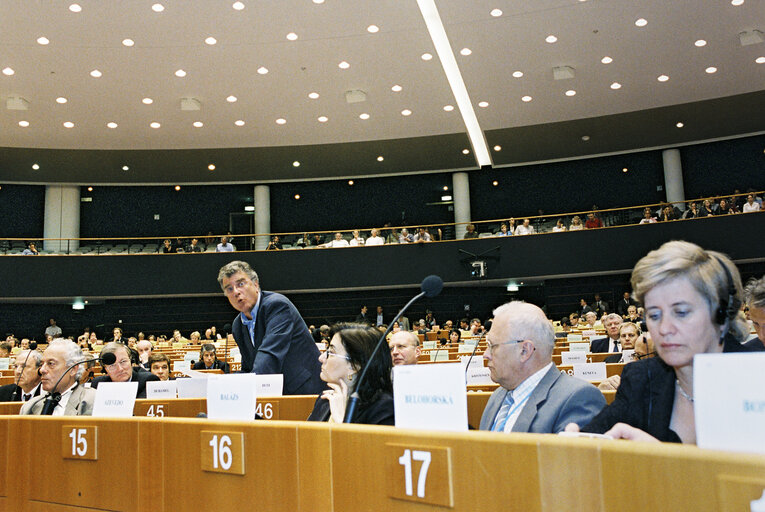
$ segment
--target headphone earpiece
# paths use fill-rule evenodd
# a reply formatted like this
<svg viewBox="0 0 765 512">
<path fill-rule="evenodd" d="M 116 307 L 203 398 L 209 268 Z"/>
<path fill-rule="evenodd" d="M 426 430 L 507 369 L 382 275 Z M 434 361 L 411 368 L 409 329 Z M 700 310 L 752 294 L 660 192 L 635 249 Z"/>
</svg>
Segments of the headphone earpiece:
<svg viewBox="0 0 765 512">
<path fill-rule="evenodd" d="M 728 333 L 730 321 L 734 319 L 738 313 L 740 302 L 736 296 L 736 290 L 732 274 L 728 268 L 720 258 L 715 257 L 722 267 L 725 273 L 727 281 L 727 298 L 720 297 L 719 305 L 715 313 L 715 319 L 716 323 L 724 327 L 719 342 L 721 346 L 724 342 L 724 340 Z"/>
</svg>

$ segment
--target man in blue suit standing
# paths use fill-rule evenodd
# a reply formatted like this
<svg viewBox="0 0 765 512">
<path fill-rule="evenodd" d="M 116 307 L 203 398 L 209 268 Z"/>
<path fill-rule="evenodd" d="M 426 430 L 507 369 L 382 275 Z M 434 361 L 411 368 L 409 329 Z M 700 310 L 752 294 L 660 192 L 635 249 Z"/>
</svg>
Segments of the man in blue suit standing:
<svg viewBox="0 0 765 512">
<path fill-rule="evenodd" d="M 239 312 L 232 325 L 232 331 L 242 357 L 242 372 L 261 374 L 284 374 L 283 391 L 285 395 L 320 393 L 326 387 L 320 378 L 321 364 L 318 359 L 320 354 L 301 316 L 295 307 L 284 295 L 260 290 L 258 276 L 248 263 L 241 261 L 232 261 L 219 270 L 218 282 L 232 306 Z"/>
</svg>

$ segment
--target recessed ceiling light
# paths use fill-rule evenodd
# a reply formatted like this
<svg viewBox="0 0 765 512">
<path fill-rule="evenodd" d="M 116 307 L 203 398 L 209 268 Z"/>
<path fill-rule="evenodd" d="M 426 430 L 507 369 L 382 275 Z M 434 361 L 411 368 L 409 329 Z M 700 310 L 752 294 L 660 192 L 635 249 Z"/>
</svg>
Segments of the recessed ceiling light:
<svg viewBox="0 0 765 512">
<path fill-rule="evenodd" d="M 533 98 L 530 96 L 526 95 L 521 98 L 523 102 L 528 102 L 532 101 Z"/>
<path fill-rule="evenodd" d="M 280 125 L 283 125 L 287 123 L 286 119 L 282 118 L 278 118 L 277 120 L 276 118 L 276 123 Z"/>
<path fill-rule="evenodd" d="M 178 185 L 177 184 L 174 188 L 175 191 L 180 191 L 181 189 L 182 188 Z"/>
<path fill-rule="evenodd" d="M 123 171 L 127 171 L 129 170 L 129 166 L 125 165 L 123 167 L 122 165 L 122 169 Z"/>
<path fill-rule="evenodd" d="M 95 78 L 99 78 L 102 76 L 102 72 L 97 69 L 95 69 L 90 72 L 90 76 L 94 77 Z"/>
<path fill-rule="evenodd" d="M 463 148 L 462 153 L 465 155 L 469 154 L 470 151 L 468 149 L 464 149 Z"/>
<path fill-rule="evenodd" d="M 621 84 L 617 82 L 615 82 L 610 85 L 610 87 L 611 89 L 616 90 L 621 88 Z"/>
<path fill-rule="evenodd" d="M 516 78 L 520 78 L 524 76 L 524 73 L 521 71 L 514 71 L 512 74 L 513 77 Z"/>
<path fill-rule="evenodd" d="M 348 185 L 352 186 L 354 185 L 354 181 L 352 180 L 348 180 Z"/>
<path fill-rule="evenodd" d="M 318 4 L 323 4 L 324 2 L 324 0 L 313 0 L 313 3 Z"/>
<path fill-rule="evenodd" d="M 115 122 L 108 122 L 106 126 L 111 129 L 116 129 L 118 126 L 119 125 Z"/>
<path fill-rule="evenodd" d="M 324 123 L 328 121 L 328 117 L 324 116 L 320 116 L 317 118 L 318 122 Z"/>
<path fill-rule="evenodd" d="M 339 68 L 343 69 L 347 69 L 351 66 L 350 65 L 349 63 L 345 61 L 341 61 L 338 65 Z"/>
<path fill-rule="evenodd" d="M 2 70 L 3 71 L 1 72 L 7 76 L 12 76 L 15 72 L 12 68 L 8 67 L 7 67 Z"/>
<path fill-rule="evenodd" d="M 709 74 L 713 74 L 713 73 L 717 72 L 717 68 L 713 66 L 712 66 L 705 68 L 705 72 Z"/>
<path fill-rule="evenodd" d="M 91 186 L 87 187 L 87 190 L 90 192 L 94 191 L 93 190 L 93 188 L 94 187 Z"/>
<path fill-rule="evenodd" d="M 164 7 L 163 5 L 159 3 L 155 3 L 151 7 L 153 11 L 158 13 L 164 11 Z"/>
<path fill-rule="evenodd" d="M 210 36 L 206 38 L 204 42 L 208 45 L 214 45 L 217 43 L 217 39 L 211 36 Z"/>
<path fill-rule="evenodd" d="M 292 162 L 293 167 L 298 167 L 300 166 L 300 162 L 298 161 L 293 161 L 293 164 Z"/>
<path fill-rule="evenodd" d="M 682 128 L 684 125 L 685 124 L 681 122 L 677 122 L 679 123 L 676 123 L 676 127 L 678 128 Z"/>
<path fill-rule="evenodd" d="M 367 31 L 370 33 L 376 33 L 379 31 L 379 27 L 375 25 L 370 25 L 367 27 Z"/>
<path fill-rule="evenodd" d="M 705 40 L 701 39 L 698 40 L 694 42 L 694 44 L 697 47 L 701 47 L 706 46 L 707 42 Z"/>
<path fill-rule="evenodd" d="M 468 56 L 472 54 L 472 51 L 468 48 L 463 48 L 460 50 L 460 54 L 464 56 Z"/>
<path fill-rule="evenodd" d="M 576 95 L 576 91 L 574 90 L 567 90 L 566 92 L 565 90 L 565 95 L 569 97 L 575 96 Z"/>
<path fill-rule="evenodd" d="M 731 5 L 735 6 L 739 6 L 743 4 L 744 2 L 744 0 L 731 0 Z"/>
<path fill-rule="evenodd" d="M 193 126 L 197 128 L 199 128 L 203 127 L 203 122 L 199 121 L 195 121 L 194 123 L 193 121 Z"/>
<path fill-rule="evenodd" d="M 391 87 L 391 90 L 394 92 L 398 92 L 402 91 L 402 86 L 401 86 L 397 84 Z"/>
<path fill-rule="evenodd" d="M 67 121 L 63 123 L 63 126 L 66 128 L 72 128 L 74 127 L 74 123 L 70 121 Z"/>
<path fill-rule="evenodd" d="M 236 10 L 243 10 L 245 7 L 244 3 L 240 2 L 242 1 L 237 1 L 232 4 L 232 8 Z"/>
<path fill-rule="evenodd" d="M 310 92 L 308 95 L 309 98 L 312 99 L 318 99 L 320 95 L 316 92 Z"/>
<path fill-rule="evenodd" d="M 498 184 L 498 180 L 497 182 L 496 180 L 492 182 L 493 187 L 494 186 L 498 186 L 499 182 Z"/>
<path fill-rule="evenodd" d="M 370 117 L 371 116 L 367 113 L 361 113 L 359 116 L 360 119 L 365 120 L 369 119 Z"/>
<path fill-rule="evenodd" d="M 234 122 L 235 125 L 240 127 L 245 125 L 245 121 L 243 120 L 238 120 Z"/>
<path fill-rule="evenodd" d="M 294 197 L 295 200 L 299 200 L 301 196 L 299 194 L 295 194 Z M 322 3 L 320 2 L 316 2 L 316 0 L 313 1 L 316 3 Z"/>
<path fill-rule="evenodd" d="M 628 167 L 627 169 L 626 167 L 622 169 L 623 174 L 624 173 L 627 173 L 628 171 Z"/>
<path fill-rule="evenodd" d="M 207 165 L 208 170 L 212 171 L 216 169 L 216 165 L 211 163 Z"/>
<path fill-rule="evenodd" d="M 494 151 L 498 152 L 501 151 L 502 147 L 500 145 L 496 145 L 493 147 Z"/>
<path fill-rule="evenodd" d="M 450 187 L 446 186 L 443 186 L 443 191 L 448 191 L 448 188 Z"/>
<path fill-rule="evenodd" d="M 765 63 L 765 56 L 762 56 L 755 59 L 755 61 L 757 64 L 761 64 Z"/>
<path fill-rule="evenodd" d="M 657 80 L 660 82 L 665 82 L 669 80 L 669 77 L 666 75 L 661 75 L 657 77 Z"/>
<path fill-rule="evenodd" d="M 489 103 L 485 101 L 480 101 L 478 104 L 479 107 L 483 108 L 487 108 L 489 105 Z"/>
<path fill-rule="evenodd" d="M 545 39 L 546 42 L 551 44 L 557 42 L 557 37 L 553 35 L 548 35 Z"/>
<path fill-rule="evenodd" d="M 63 97 L 58 97 L 57 99 L 56 97 L 56 102 L 60 104 L 64 104 L 68 102 L 67 98 Z"/>
<path fill-rule="evenodd" d="M 380 162 L 382 162 L 384 159 L 384 157 L 380 155 L 380 156 L 377 157 L 377 161 Z"/>
<path fill-rule="evenodd" d="M 36 163 L 32 165 L 32 169 L 35 170 L 39 170 L 40 166 Z"/>
<path fill-rule="evenodd" d="M 156 129 L 160 128 L 161 124 L 158 122 L 151 122 L 150 125 L 151 128 Z"/>
<path fill-rule="evenodd" d="M 490 11 L 490 15 L 493 17 L 498 17 L 502 16 L 503 12 L 503 11 L 497 8 L 494 9 Z"/>
<path fill-rule="evenodd" d="M 291 32 L 286 35 L 287 40 L 294 41 L 298 39 L 298 35 L 295 33 L 293 32 Z"/>
<path fill-rule="evenodd" d="M 401 115 L 406 116 L 410 116 L 412 113 L 412 111 L 408 109 L 405 109 L 401 111 Z"/>
<path fill-rule="evenodd" d="M 41 45 L 48 45 L 50 41 L 46 37 L 42 36 L 37 39 L 37 43 Z"/>
<path fill-rule="evenodd" d="M 643 27 L 647 25 L 647 20 L 643 18 L 640 18 L 635 21 L 635 25 L 639 27 Z"/>
<path fill-rule="evenodd" d="M 28 127 L 30 123 L 29 122 L 25 120 L 22 120 L 18 123 L 20 127 Z"/>
<path fill-rule="evenodd" d="M 226 100 L 227 102 L 232 103 L 237 101 L 237 97 L 232 95 L 231 95 L 226 98 Z"/>
<path fill-rule="evenodd" d="M 585 135 L 581 137 L 581 140 L 586 142 L 590 140 L 590 136 L 586 135 Z"/>
<path fill-rule="evenodd" d="M 135 44 L 134 40 L 127 38 L 125 39 L 123 39 L 122 44 L 127 47 L 131 47 Z"/>
<path fill-rule="evenodd" d="M 608 56 L 604 56 L 601 60 L 601 63 L 605 64 L 609 64 L 613 62 L 613 60 L 612 58 Z"/>
<path fill-rule="evenodd" d="M 449 112 L 453 111 L 454 110 L 454 106 L 450 105 L 445 105 L 443 108 L 444 111 Z"/>
<path fill-rule="evenodd" d="M 79 4 L 74 3 L 69 6 L 69 10 L 72 12 L 77 13 L 81 12 L 82 8 Z"/>
<path fill-rule="evenodd" d="M 431 60 L 433 57 L 433 55 L 429 53 L 425 53 L 421 55 L 422 60 L 427 61 Z"/>
<path fill-rule="evenodd" d="M 178 69 L 174 74 L 178 77 L 184 77 L 187 75 L 186 71 L 182 69 Z"/>
<path fill-rule="evenodd" d="M 146 97 L 142 99 L 142 103 L 146 105 L 149 105 L 153 103 L 153 99 Z"/>
</svg>

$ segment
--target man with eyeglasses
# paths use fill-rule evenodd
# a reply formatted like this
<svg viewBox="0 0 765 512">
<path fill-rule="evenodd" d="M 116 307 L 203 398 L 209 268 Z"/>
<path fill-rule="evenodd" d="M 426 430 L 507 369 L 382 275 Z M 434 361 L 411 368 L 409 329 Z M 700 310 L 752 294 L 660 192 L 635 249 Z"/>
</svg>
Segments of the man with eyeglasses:
<svg viewBox="0 0 765 512">
<path fill-rule="evenodd" d="M 109 353 L 113 353 L 117 361 L 113 364 L 104 366 L 107 375 L 96 377 L 91 384 L 93 388 L 97 388 L 100 383 L 105 382 L 138 382 L 138 386 L 136 398 L 146 398 L 146 381 L 159 381 L 159 378 L 151 372 L 144 371 L 140 371 L 132 366 L 131 355 L 128 347 L 120 343 L 110 342 L 101 350 L 101 357 Z"/>
<path fill-rule="evenodd" d="M 13 401 L 22 401 L 26 402 L 35 397 L 40 395 L 41 389 L 41 376 L 38 370 L 42 364 L 42 353 L 36 350 L 22 350 L 16 354 L 14 374 L 15 383 L 0 386 L 0 402 Z"/>
<path fill-rule="evenodd" d="M 232 332 L 241 354 L 241 371 L 245 373 L 268 374 L 284 374 L 283 391 L 284 395 L 305 394 L 319 394 L 326 386 L 320 378 L 321 366 L 319 359 L 319 351 L 306 325 L 295 306 L 284 295 L 261 290 L 256 272 L 245 261 L 233 261 L 223 266 L 218 273 L 218 282 L 231 305 L 239 312 L 232 324 Z"/>
<path fill-rule="evenodd" d="M 487 361 L 492 380 L 501 386 L 490 397 L 481 419 L 480 429 L 501 432 L 557 433 L 562 431 L 570 421 L 585 426 L 606 404 L 603 394 L 590 383 L 561 373 L 551 361 L 555 340 L 553 327 L 541 309 L 531 304 L 515 301 L 501 306 L 494 311 L 494 320 L 487 338 L 488 347 L 483 356 Z"/>
</svg>

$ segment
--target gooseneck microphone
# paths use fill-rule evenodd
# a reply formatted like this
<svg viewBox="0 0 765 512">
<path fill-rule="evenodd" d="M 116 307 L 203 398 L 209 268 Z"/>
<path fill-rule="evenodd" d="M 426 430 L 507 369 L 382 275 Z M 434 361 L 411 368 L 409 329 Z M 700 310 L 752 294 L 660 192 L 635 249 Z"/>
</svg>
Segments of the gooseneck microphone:
<svg viewBox="0 0 765 512">
<path fill-rule="evenodd" d="M 55 408 L 61 400 L 61 394 L 56 391 L 58 386 L 63 378 L 70 370 L 79 365 L 85 363 L 100 361 L 106 366 L 113 365 L 116 361 L 116 355 L 113 353 L 107 353 L 100 357 L 96 358 L 83 360 L 75 363 L 68 367 L 62 374 L 52 389 L 45 398 L 42 410 L 40 415 L 52 415 Z"/>
<path fill-rule="evenodd" d="M 11 401 L 16 401 L 21 395 L 21 389 L 19 386 L 19 384 L 21 377 L 22 370 L 17 379 L 15 383 L 16 387 L 15 386 L 14 392 L 11 398 Z M 30 355 L 33 350 L 36 350 L 37 344 L 35 341 L 30 342 L 28 351 L 23 363 L 24 368 L 25 367 Z M 17 361 L 15 366 L 18 366 Z"/>
<path fill-rule="evenodd" d="M 370 365 L 373 361 L 394 325 L 408 308 L 415 302 L 424 296 L 429 298 L 437 296 L 443 290 L 443 281 L 439 276 L 433 275 L 429 275 L 421 282 L 421 292 L 411 299 L 398 313 L 391 321 L 388 327 L 384 333 L 380 338 L 377 345 L 362 371 L 353 392 L 348 401 L 344 419 L 344 423 L 352 423 L 355 412 L 359 399 L 358 389 L 360 388 Z"/>
<path fill-rule="evenodd" d="M 436 363 L 438 360 L 438 354 L 441 349 L 445 344 L 446 346 L 447 341 L 445 338 L 441 338 L 439 342 L 439 345 L 435 353 L 435 357 L 431 360 Z"/>
<path fill-rule="evenodd" d="M 481 341 L 485 337 L 486 333 L 484 332 L 481 336 L 478 341 L 474 346 L 473 350 L 471 353 L 470 357 L 467 362 L 465 370 L 465 372 L 466 376 L 471 362 Z"/>
</svg>

